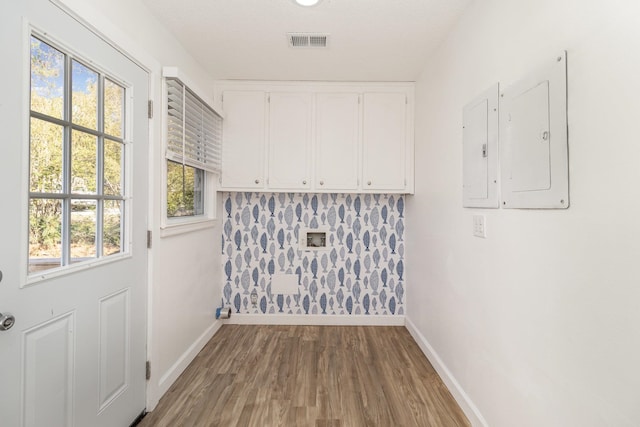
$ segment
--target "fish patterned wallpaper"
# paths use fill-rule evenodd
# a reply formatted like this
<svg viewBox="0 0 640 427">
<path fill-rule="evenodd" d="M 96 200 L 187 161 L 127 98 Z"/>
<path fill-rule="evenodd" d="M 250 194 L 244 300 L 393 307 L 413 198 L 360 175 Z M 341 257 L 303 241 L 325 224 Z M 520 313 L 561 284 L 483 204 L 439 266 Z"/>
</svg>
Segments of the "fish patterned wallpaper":
<svg viewBox="0 0 640 427">
<path fill-rule="evenodd" d="M 235 193 L 223 193 L 223 212 L 222 257 L 224 277 L 223 300 L 236 313 L 248 314 L 333 315 L 404 315 L 405 292 L 404 197 L 400 195 L 370 194 L 319 194 L 239 192 Z M 305 228 L 326 230 L 328 250 L 306 252 L 300 250 L 298 240 L 300 230 Z M 271 290 L 271 277 L 275 274 L 296 274 L 298 293 L 293 295 L 273 294 Z"/>
</svg>

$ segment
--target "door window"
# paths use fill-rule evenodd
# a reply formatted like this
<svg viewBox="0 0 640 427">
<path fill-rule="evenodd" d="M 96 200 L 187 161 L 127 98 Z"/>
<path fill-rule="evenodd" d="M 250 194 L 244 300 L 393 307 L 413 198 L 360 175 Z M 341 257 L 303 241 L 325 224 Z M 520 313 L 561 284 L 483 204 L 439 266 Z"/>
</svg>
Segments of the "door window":
<svg viewBox="0 0 640 427">
<path fill-rule="evenodd" d="M 127 131 L 125 124 L 125 87 L 99 70 L 93 68 L 80 58 L 58 48 L 42 37 L 33 35 L 31 39 L 30 139 L 29 198 L 29 252 L 28 261 L 30 273 L 60 268 L 125 252 L 126 247 L 124 228 L 125 216 L 128 206 L 124 188 L 126 152 L 125 136 Z"/>
</svg>

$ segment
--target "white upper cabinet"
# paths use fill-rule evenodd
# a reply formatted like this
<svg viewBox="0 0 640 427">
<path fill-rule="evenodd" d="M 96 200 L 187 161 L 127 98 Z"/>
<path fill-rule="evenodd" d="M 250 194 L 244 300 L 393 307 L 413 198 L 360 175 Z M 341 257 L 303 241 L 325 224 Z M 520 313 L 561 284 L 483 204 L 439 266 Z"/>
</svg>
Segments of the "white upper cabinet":
<svg viewBox="0 0 640 427">
<path fill-rule="evenodd" d="M 223 98 L 224 114 L 222 190 L 243 191 L 365 193 L 414 193 L 413 98 L 414 86 L 410 83 L 287 82 L 220 81 L 216 83 L 216 98 Z"/>
<path fill-rule="evenodd" d="M 269 110 L 269 135 L 268 150 L 269 154 L 268 179 L 268 188 L 280 190 L 294 189 L 298 190 L 311 188 L 311 176 L 310 167 L 313 105 L 313 96 L 309 93 L 270 93 Z"/>
<path fill-rule="evenodd" d="M 344 191 L 356 191 L 358 187 L 359 164 L 360 112 L 359 93 L 320 93 L 316 95 L 315 166 L 315 188 L 320 190 L 324 189 Z"/>
<path fill-rule="evenodd" d="M 398 191 L 404 190 L 407 185 L 406 163 L 407 157 L 407 97 L 405 93 L 364 93 L 363 131 L 363 190 Z"/>
<path fill-rule="evenodd" d="M 223 107 L 225 114 L 223 124 L 222 187 L 232 189 L 246 189 L 250 188 L 260 189 L 265 187 L 265 156 L 266 94 L 262 91 L 225 91 L 223 97 Z"/>
</svg>

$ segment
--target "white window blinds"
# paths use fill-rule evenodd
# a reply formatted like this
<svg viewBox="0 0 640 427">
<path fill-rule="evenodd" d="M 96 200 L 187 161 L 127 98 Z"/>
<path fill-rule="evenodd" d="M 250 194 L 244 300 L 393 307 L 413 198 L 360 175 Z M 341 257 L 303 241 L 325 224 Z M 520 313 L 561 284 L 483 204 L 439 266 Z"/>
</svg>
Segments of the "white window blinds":
<svg viewBox="0 0 640 427">
<path fill-rule="evenodd" d="M 211 172 L 220 173 L 221 169 L 222 129 L 222 118 L 217 114 L 178 79 L 172 78 L 167 78 L 167 107 L 168 120 L 166 157 L 171 160 Z"/>
</svg>

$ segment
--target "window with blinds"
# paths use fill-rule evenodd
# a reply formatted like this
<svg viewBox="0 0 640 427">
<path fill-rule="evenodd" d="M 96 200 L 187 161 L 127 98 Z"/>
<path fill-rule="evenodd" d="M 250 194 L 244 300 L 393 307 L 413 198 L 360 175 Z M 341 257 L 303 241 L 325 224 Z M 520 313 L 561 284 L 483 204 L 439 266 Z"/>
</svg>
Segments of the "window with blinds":
<svg viewBox="0 0 640 427">
<path fill-rule="evenodd" d="M 178 79 L 174 78 L 167 78 L 168 124 L 167 133 L 167 145 L 166 156 L 169 160 L 210 172 L 221 173 L 222 129 L 222 118 Z"/>
</svg>

